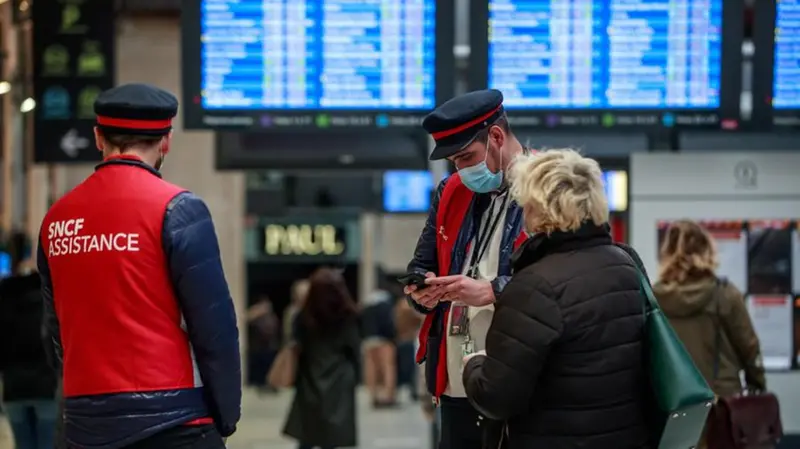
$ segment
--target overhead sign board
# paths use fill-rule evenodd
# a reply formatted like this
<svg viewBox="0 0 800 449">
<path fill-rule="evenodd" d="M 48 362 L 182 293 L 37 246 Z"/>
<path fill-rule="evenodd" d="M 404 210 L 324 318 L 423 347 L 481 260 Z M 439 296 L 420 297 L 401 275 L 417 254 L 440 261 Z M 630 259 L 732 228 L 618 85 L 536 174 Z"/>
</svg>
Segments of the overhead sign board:
<svg viewBox="0 0 800 449">
<path fill-rule="evenodd" d="M 600 1 L 576 4 L 538 0 L 484 0 L 471 2 L 470 89 L 494 88 L 503 91 L 510 124 L 515 127 L 570 129 L 631 129 L 692 128 L 729 129 L 738 127 L 741 84 L 740 74 L 735 71 L 722 72 L 724 67 L 741 66 L 742 25 L 743 3 L 718 0 L 688 0 L 676 3 L 668 0 L 630 0 L 622 2 Z"/>
<path fill-rule="evenodd" d="M 312 257 L 321 256 L 335 257 L 344 254 L 347 248 L 346 241 L 346 232 L 344 228 L 328 224 L 317 224 L 313 225 L 305 224 L 268 224 L 264 229 L 264 253 L 269 256 L 308 256 Z"/>
<path fill-rule="evenodd" d="M 99 160 L 101 156 L 94 146 L 93 128 L 95 121 L 93 105 L 96 98 L 102 91 L 113 87 L 115 76 L 115 51 L 114 2 L 107 0 L 41 0 L 32 3 L 33 27 L 33 53 L 35 113 L 35 162 L 82 162 Z"/>
<path fill-rule="evenodd" d="M 340 214 L 322 214 L 315 217 L 304 215 L 295 215 L 290 213 L 279 217 L 251 217 L 245 220 L 245 257 L 250 262 L 263 261 L 294 263 L 349 263 L 358 261 L 361 251 L 358 215 Z"/>
<path fill-rule="evenodd" d="M 190 129 L 256 130 L 273 132 L 307 130 L 327 132 L 357 128 L 363 130 L 402 130 L 418 133 L 423 116 L 453 94 L 453 0 L 398 0 L 386 2 L 339 0 L 296 1 L 292 0 L 197 0 L 185 3 L 182 11 L 184 126 Z"/>
</svg>

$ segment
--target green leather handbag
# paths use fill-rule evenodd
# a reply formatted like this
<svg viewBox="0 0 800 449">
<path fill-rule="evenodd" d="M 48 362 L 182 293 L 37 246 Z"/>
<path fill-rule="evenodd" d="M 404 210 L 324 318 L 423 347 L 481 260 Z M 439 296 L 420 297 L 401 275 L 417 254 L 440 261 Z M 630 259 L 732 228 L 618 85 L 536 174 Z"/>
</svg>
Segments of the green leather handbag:
<svg viewBox="0 0 800 449">
<path fill-rule="evenodd" d="M 653 396 L 652 430 L 659 436 L 657 449 L 689 449 L 697 447 L 702 436 L 707 417 L 714 403 L 715 395 L 695 364 L 657 303 L 647 276 L 640 269 L 639 274 L 642 294 L 645 301 L 645 358 Z"/>
</svg>

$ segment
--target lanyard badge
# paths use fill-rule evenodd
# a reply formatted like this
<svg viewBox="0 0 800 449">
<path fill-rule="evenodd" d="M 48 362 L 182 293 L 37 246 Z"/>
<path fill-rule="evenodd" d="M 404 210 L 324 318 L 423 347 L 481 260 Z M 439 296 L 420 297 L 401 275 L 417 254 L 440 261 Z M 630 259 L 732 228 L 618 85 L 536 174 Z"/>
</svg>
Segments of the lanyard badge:
<svg viewBox="0 0 800 449">
<path fill-rule="evenodd" d="M 466 357 L 473 354 L 475 351 L 475 347 L 474 342 L 468 335 L 465 340 L 462 344 L 462 357 Z"/>
<path fill-rule="evenodd" d="M 449 331 L 449 336 L 468 336 L 469 330 L 469 320 L 468 313 L 469 307 L 462 304 L 453 304 L 451 307 L 451 313 Z"/>
</svg>

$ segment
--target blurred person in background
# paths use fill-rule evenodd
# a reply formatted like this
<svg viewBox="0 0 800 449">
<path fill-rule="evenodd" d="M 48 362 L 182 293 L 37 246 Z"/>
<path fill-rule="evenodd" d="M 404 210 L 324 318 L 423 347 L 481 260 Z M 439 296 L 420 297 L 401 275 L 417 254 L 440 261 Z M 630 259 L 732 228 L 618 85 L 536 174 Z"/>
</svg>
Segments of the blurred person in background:
<svg viewBox="0 0 800 449">
<path fill-rule="evenodd" d="M 270 299 L 264 296 L 249 308 L 247 313 L 250 336 L 249 355 L 249 384 L 255 386 L 263 393 L 277 391 L 271 386 L 267 385 L 266 378 L 280 346 L 281 330 L 279 321 L 273 309 L 273 305 Z"/>
<path fill-rule="evenodd" d="M 608 222 L 609 212 L 599 164 L 571 150 L 550 150 L 533 155 L 521 155 L 510 168 L 511 193 L 523 210 L 526 231 L 532 235 L 514 255 L 514 275 L 496 303 L 496 310 L 488 332 L 485 352 L 465 356 L 463 379 L 468 399 L 485 416 L 508 423 L 505 431 L 493 440 L 500 441 L 507 436 L 509 447 L 559 449 L 633 449 L 650 447 L 650 437 L 645 417 L 648 381 L 644 366 L 644 323 L 639 271 L 633 259 L 613 243 Z"/>
<path fill-rule="evenodd" d="M 290 303 L 284 310 L 282 322 L 282 344 L 288 344 L 292 339 L 294 324 L 297 316 L 304 305 L 306 300 L 310 284 L 308 279 L 302 279 L 297 281 L 292 285 Z"/>
<path fill-rule="evenodd" d="M 283 433 L 299 441 L 299 449 L 327 449 L 357 446 L 356 411 L 356 392 L 360 341 L 357 308 L 347 288 L 342 274 L 337 270 L 322 267 L 312 275 L 305 303 L 295 321 L 293 340 L 297 342 L 299 353 L 295 385 L 296 391 Z"/>
<path fill-rule="evenodd" d="M 666 233 L 659 253 L 660 277 L 653 289 L 661 308 L 710 386 L 718 396 L 727 397 L 742 393 L 743 389 L 740 374 L 743 370 L 747 389 L 759 392 L 766 391 L 765 373 L 759 342 L 746 307 L 743 294 L 729 282 L 720 279 L 715 275 L 718 264 L 715 242 L 709 233 L 694 221 L 682 220 L 671 224 Z"/>
<path fill-rule="evenodd" d="M 393 296 L 386 290 L 375 290 L 363 301 L 361 313 L 364 382 L 372 398 L 373 407 L 378 408 L 392 407 L 396 405 L 397 370 L 397 354 L 395 344 L 396 330 L 395 326 Z"/>
<path fill-rule="evenodd" d="M 422 288 L 416 283 L 407 285 L 405 291 L 417 311 L 426 315 L 419 336 L 418 363 L 425 363 L 425 384 L 441 409 L 441 449 L 477 449 L 483 447 L 483 435 L 502 424 L 484 419 L 467 400 L 461 378 L 463 356 L 483 349 L 495 302 L 511 277 L 511 253 L 526 237 L 523 231 L 521 210 L 509 195 L 505 174 L 513 158 L 523 152 L 523 147 L 511 130 L 503 105 L 503 94 L 496 90 L 484 90 L 467 93 L 445 102 L 424 119 L 423 127 L 434 139 L 436 146 L 431 155 L 432 160 L 449 159 L 459 171 L 440 183 L 433 198 L 429 214 L 407 269 L 408 273 L 426 277 Z"/>
<path fill-rule="evenodd" d="M 67 446 L 98 449 L 192 447 L 196 449 L 223 449 L 223 438 L 234 433 L 241 414 L 241 366 L 236 315 L 222 266 L 216 233 L 208 207 L 198 196 L 163 180 L 159 171 L 170 148 L 172 121 L 179 104 L 172 94 L 150 85 L 126 84 L 101 93 L 94 102 L 97 119 L 95 130 L 96 145 L 104 159 L 89 177 L 57 201 L 48 211 L 42 223 L 37 259 L 44 302 L 46 348 L 63 375 L 64 429 Z"/>
<path fill-rule="evenodd" d="M 403 298 L 395 303 L 395 314 L 397 351 L 398 385 L 405 385 L 409 387 L 410 397 L 414 402 L 418 399 L 417 378 L 417 370 L 415 359 L 416 342 L 419 330 L 423 319 L 422 315 L 411 307 L 408 301 Z"/>
<path fill-rule="evenodd" d="M 13 434 L 15 449 L 52 449 L 55 445 L 54 435 L 58 416 L 56 399 L 57 375 L 54 369 L 49 365 L 41 339 L 42 333 L 43 304 L 39 274 L 33 270 L 33 262 L 29 260 L 19 265 L 19 273 L 0 281 L 0 344 L 8 349 L 2 351 L 0 366 L 3 382 L 3 402 Z"/>
<path fill-rule="evenodd" d="M 7 419 L 7 416 L 4 410 L 0 407 L 0 448 L 8 449 L 12 449 L 14 446 L 13 434 Z M 2 387 L 0 384 L 0 388 Z"/>
</svg>

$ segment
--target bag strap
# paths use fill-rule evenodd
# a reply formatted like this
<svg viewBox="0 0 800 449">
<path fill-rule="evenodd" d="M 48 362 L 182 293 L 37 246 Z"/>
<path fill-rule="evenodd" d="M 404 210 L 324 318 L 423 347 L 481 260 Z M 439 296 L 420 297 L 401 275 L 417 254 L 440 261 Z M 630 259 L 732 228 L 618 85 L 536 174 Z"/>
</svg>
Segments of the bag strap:
<svg viewBox="0 0 800 449">
<path fill-rule="evenodd" d="M 632 254 L 633 249 L 626 246 L 617 244 L 613 245 L 627 257 L 633 263 L 636 268 L 640 283 L 641 290 L 644 294 L 643 308 L 645 317 L 646 317 L 648 313 L 654 310 L 660 310 L 658 303 L 652 290 L 651 284 L 638 255 Z"/>
<path fill-rule="evenodd" d="M 713 293 L 715 302 L 715 313 L 716 317 L 715 330 L 715 351 L 713 365 L 713 379 L 715 382 L 718 378 L 721 358 L 723 325 L 722 321 L 720 299 L 722 289 L 727 283 L 727 279 L 723 278 L 717 278 L 715 289 Z"/>
</svg>

